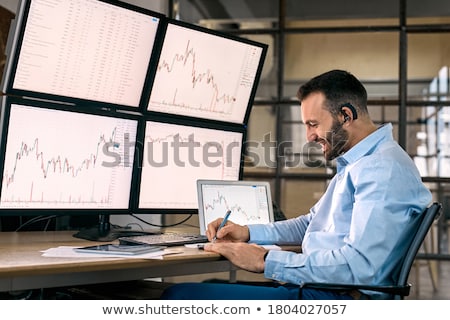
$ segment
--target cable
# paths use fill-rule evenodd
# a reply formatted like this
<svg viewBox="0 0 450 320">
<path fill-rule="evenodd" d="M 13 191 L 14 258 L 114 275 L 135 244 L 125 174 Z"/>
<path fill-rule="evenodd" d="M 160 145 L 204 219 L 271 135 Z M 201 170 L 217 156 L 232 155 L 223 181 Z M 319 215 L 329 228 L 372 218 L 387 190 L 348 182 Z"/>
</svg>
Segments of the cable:
<svg viewBox="0 0 450 320">
<path fill-rule="evenodd" d="M 27 221 L 19 226 L 15 231 L 20 231 L 20 230 L 28 225 L 41 221 L 46 220 L 48 220 L 46 225 L 44 231 L 47 231 L 48 226 L 50 222 L 50 220 L 57 217 L 56 215 L 48 216 L 44 216 L 40 215 L 42 216 L 37 216 Z"/>
<path fill-rule="evenodd" d="M 131 213 L 130 215 L 136 219 L 146 224 L 154 227 L 158 227 L 162 228 L 171 227 L 177 226 L 182 224 L 189 220 L 193 215 L 194 214 L 191 214 L 185 219 L 179 222 L 178 222 L 171 224 L 162 225 L 154 224 L 144 220 L 144 219 L 138 217 L 134 214 Z"/>
</svg>

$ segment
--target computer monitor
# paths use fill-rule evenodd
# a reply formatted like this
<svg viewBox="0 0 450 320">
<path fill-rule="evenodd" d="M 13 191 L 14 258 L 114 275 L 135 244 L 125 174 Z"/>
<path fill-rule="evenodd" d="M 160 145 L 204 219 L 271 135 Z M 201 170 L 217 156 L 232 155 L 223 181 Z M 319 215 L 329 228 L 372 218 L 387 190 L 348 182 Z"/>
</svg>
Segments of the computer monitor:
<svg viewBox="0 0 450 320">
<path fill-rule="evenodd" d="M 52 1 L 34 0 L 21 0 L 16 17 L 11 29 L 6 55 L 8 60 L 4 74 L 2 89 L 5 93 L 19 96 L 45 98 L 51 100 L 73 102 L 77 105 L 87 101 L 87 105 L 91 107 L 95 106 L 94 102 L 109 108 L 126 108 L 135 109 L 140 107 L 150 64 L 161 20 L 164 15 L 118 1 L 90 0 L 56 0 Z"/>
<path fill-rule="evenodd" d="M 139 157 L 141 159 L 137 185 L 137 212 L 159 213 L 163 214 L 170 213 L 198 213 L 198 205 L 196 187 L 196 181 L 200 179 L 239 180 L 242 174 L 242 151 L 245 131 L 243 128 L 209 127 L 198 122 L 188 122 L 185 118 L 182 124 L 161 120 L 157 121 L 146 119 L 142 153 Z"/>
<path fill-rule="evenodd" d="M 168 20 L 158 61 L 153 79 L 147 110 L 157 112 L 242 124 L 247 123 L 267 49 L 267 45 L 260 43 L 175 20 Z"/>
<path fill-rule="evenodd" d="M 28 216 L 103 215 L 98 219 L 105 223 L 103 232 L 108 233 L 108 218 L 110 214 L 128 214 L 131 204 L 132 183 L 135 172 L 135 144 L 139 121 L 136 116 L 126 113 L 122 114 L 98 111 L 94 112 L 68 110 L 64 106 L 36 100 L 28 100 L 2 97 L 2 137 L 0 151 L 0 171 L 2 175 L 0 195 L 0 216 Z"/>
</svg>

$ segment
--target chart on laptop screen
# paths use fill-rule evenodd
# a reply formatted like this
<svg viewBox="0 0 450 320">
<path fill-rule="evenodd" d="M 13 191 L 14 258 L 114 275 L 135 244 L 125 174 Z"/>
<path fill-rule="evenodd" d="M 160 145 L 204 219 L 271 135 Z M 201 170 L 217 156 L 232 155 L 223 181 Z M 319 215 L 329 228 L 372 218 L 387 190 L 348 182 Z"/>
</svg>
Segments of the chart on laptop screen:
<svg viewBox="0 0 450 320">
<path fill-rule="evenodd" d="M 229 181 L 216 181 L 198 180 L 199 211 L 200 219 L 203 220 L 203 228 L 218 218 L 223 218 L 227 210 L 231 211 L 229 218 L 230 221 L 243 225 L 251 224 L 268 223 L 273 221 L 273 212 L 272 208 L 269 184 L 265 182 Z"/>
</svg>

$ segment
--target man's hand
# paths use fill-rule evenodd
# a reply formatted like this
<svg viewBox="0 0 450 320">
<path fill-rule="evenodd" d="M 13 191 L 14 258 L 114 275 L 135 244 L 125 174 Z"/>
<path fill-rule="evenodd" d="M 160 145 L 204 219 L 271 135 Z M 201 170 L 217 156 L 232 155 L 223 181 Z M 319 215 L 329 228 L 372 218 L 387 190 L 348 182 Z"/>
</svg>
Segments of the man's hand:
<svg viewBox="0 0 450 320">
<path fill-rule="evenodd" d="M 220 230 L 217 230 L 219 226 L 223 219 L 219 218 L 208 224 L 206 232 L 209 241 L 213 240 L 214 236 L 216 236 L 218 241 L 223 240 L 238 242 L 247 242 L 249 239 L 249 231 L 247 226 L 243 226 L 236 224 L 229 220 Z"/>
<path fill-rule="evenodd" d="M 204 248 L 205 251 L 210 251 L 218 253 L 227 258 L 231 262 L 238 267 L 245 270 L 252 272 L 259 273 L 263 273 L 265 264 L 264 261 L 264 256 L 267 251 L 266 249 L 260 246 L 254 244 L 250 244 L 242 242 L 216 242 L 206 244 Z"/>
</svg>

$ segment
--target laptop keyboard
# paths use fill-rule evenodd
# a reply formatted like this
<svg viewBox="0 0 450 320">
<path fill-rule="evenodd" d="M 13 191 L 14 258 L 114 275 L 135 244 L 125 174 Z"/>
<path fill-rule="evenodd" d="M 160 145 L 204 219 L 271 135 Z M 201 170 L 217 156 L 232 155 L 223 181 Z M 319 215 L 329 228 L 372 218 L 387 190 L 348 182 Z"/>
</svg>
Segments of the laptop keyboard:
<svg viewBox="0 0 450 320">
<path fill-rule="evenodd" d="M 174 246 L 187 244 L 202 243 L 208 242 L 207 237 L 202 235 L 197 234 L 185 233 L 163 233 L 161 234 L 156 234 L 146 235 L 127 237 L 122 237 L 118 239 L 120 244 L 128 245 L 139 244 L 161 245 L 168 246 Z"/>
</svg>

